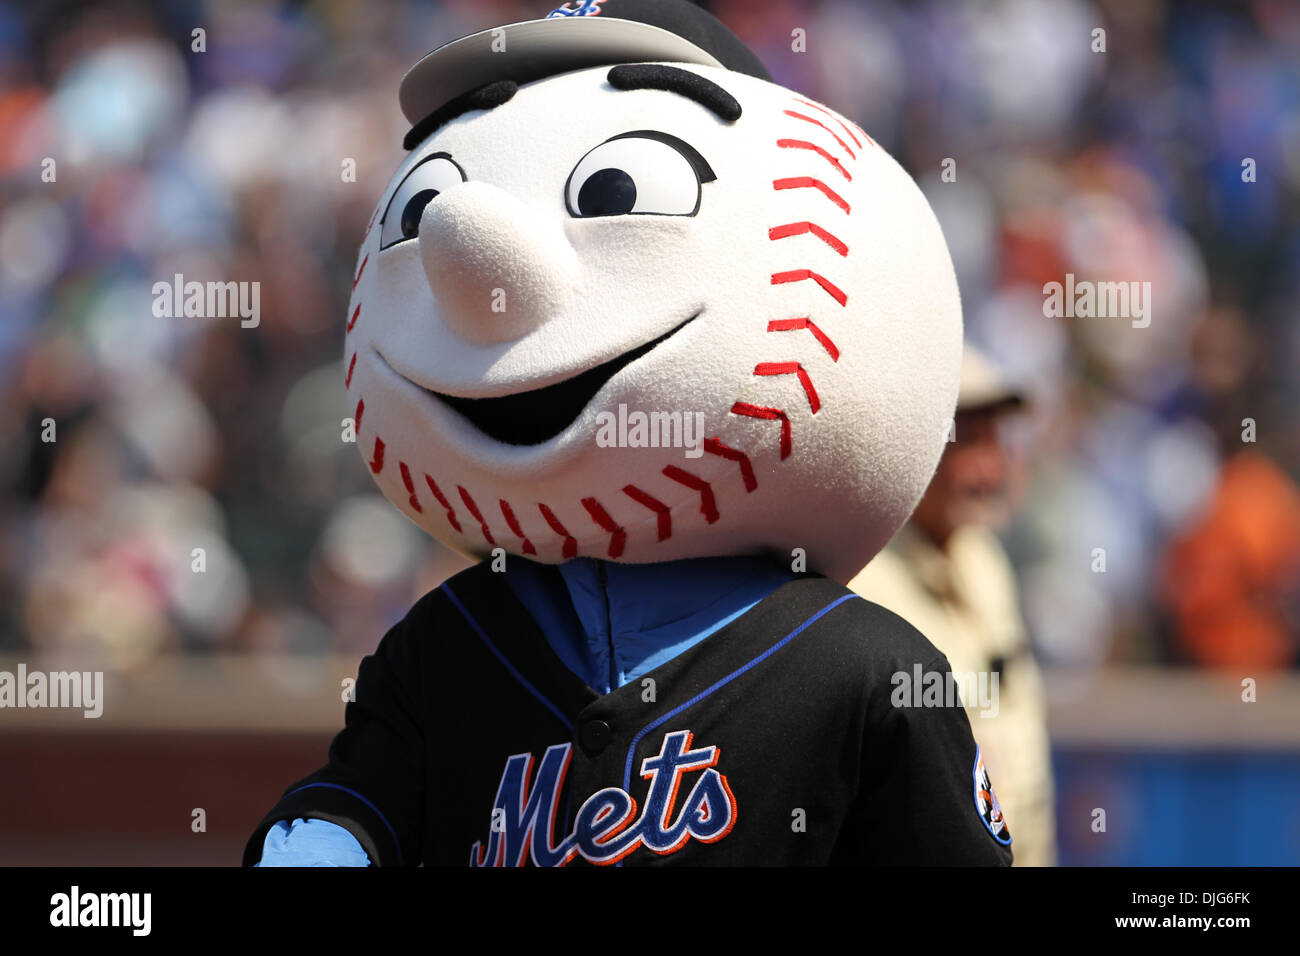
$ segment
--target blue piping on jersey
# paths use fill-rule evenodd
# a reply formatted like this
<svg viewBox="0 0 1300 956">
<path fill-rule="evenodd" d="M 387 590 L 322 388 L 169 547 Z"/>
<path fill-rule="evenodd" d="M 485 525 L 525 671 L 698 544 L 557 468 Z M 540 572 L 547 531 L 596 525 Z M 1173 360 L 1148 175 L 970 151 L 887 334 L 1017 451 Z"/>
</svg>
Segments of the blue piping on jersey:
<svg viewBox="0 0 1300 956">
<path fill-rule="evenodd" d="M 623 781 L 623 790 L 630 793 L 630 776 L 636 747 L 645 736 L 678 714 L 694 705 L 712 693 L 756 666 L 786 645 L 808 627 L 834 608 L 846 601 L 859 598 L 858 594 L 847 594 L 838 598 L 807 619 L 787 635 L 764 652 L 730 674 L 722 678 L 686 702 L 647 725 L 635 736 L 628 750 Z"/>
<path fill-rule="evenodd" d="M 492 653 L 515 679 L 559 719 L 571 733 L 573 729 L 572 723 L 562 711 L 551 702 L 526 679 L 492 642 L 483 629 L 445 582 L 439 589 L 444 591 L 453 604 Z"/>
<path fill-rule="evenodd" d="M 328 782 L 316 782 L 297 788 L 284 796 L 286 798 L 303 790 L 315 787 L 325 787 L 340 790 L 356 798 L 374 812 L 384 824 L 392 837 L 397 857 L 398 865 L 403 865 L 400 843 L 393 827 L 380 809 L 362 794 L 345 786 Z"/>
</svg>

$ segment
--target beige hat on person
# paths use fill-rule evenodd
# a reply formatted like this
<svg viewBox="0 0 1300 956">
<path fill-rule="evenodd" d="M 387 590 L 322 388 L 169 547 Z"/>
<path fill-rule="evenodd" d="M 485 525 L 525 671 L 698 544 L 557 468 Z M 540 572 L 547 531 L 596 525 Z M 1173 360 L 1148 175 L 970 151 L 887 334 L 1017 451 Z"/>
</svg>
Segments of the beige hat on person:
<svg viewBox="0 0 1300 956">
<path fill-rule="evenodd" d="M 964 347 L 957 408 L 960 413 L 1002 406 L 1019 407 L 1025 404 L 1026 398 L 1023 391 L 1013 383 L 988 355 L 966 342 Z"/>
</svg>

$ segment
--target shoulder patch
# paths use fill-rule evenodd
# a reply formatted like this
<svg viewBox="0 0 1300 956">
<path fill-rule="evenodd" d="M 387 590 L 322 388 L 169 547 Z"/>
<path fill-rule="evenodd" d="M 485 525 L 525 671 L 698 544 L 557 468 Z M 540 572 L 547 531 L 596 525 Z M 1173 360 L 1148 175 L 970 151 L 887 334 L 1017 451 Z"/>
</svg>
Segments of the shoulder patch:
<svg viewBox="0 0 1300 956">
<path fill-rule="evenodd" d="M 1011 845 L 1012 839 L 998 799 L 993 789 L 990 777 L 983 761 L 980 749 L 977 744 L 976 757 L 972 773 L 974 786 L 973 790 L 975 807 L 986 827 L 997 842 L 1003 845 Z"/>
</svg>

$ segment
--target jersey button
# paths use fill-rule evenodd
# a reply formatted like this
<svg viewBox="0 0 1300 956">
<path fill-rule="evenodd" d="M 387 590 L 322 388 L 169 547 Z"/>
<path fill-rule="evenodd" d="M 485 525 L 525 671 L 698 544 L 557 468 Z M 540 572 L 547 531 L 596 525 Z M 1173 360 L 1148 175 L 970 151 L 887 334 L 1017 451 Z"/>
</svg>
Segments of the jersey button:
<svg viewBox="0 0 1300 956">
<path fill-rule="evenodd" d="M 600 752 L 609 744 L 612 734 L 609 724 L 601 720 L 592 720 L 583 725 L 580 732 L 580 741 L 584 749 L 590 752 Z"/>
</svg>

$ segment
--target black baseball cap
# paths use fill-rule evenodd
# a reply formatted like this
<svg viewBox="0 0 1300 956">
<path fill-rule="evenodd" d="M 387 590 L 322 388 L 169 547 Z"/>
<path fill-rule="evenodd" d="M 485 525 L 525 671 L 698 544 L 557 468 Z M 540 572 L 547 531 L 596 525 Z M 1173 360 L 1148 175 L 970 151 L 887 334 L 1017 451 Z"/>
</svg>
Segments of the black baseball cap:
<svg viewBox="0 0 1300 956">
<path fill-rule="evenodd" d="M 449 42 L 421 58 L 403 77 L 398 95 L 403 114 L 414 126 L 451 101 L 495 81 L 510 80 L 520 84 L 583 68 L 630 63 L 671 62 L 720 67 L 771 81 L 771 77 L 757 56 L 713 15 L 689 0 L 570 0 L 540 18 L 489 29 Z"/>
</svg>

